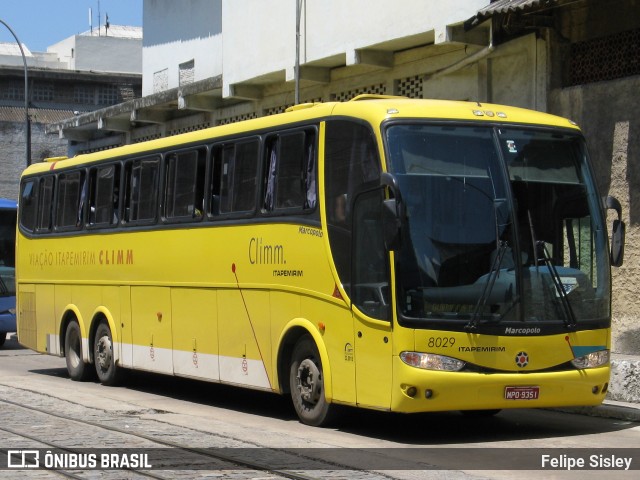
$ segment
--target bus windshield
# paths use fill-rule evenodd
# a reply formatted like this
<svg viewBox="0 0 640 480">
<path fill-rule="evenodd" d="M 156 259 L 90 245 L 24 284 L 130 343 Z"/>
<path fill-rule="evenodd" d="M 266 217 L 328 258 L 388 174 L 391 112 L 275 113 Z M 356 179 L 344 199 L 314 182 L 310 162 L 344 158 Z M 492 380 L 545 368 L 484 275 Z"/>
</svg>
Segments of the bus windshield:
<svg viewBox="0 0 640 480">
<path fill-rule="evenodd" d="M 609 314 L 608 271 L 605 234 L 599 201 L 587 164 L 586 152 L 582 138 L 574 133 L 519 127 L 433 125 L 424 123 L 400 123 L 387 126 L 386 135 L 390 171 L 396 178 L 405 212 L 402 231 L 402 245 L 396 253 L 396 272 L 400 322 L 420 322 L 431 329 L 438 321 L 450 328 L 456 319 L 468 330 L 484 325 L 511 322 L 549 323 L 572 328 L 605 321 Z"/>
</svg>

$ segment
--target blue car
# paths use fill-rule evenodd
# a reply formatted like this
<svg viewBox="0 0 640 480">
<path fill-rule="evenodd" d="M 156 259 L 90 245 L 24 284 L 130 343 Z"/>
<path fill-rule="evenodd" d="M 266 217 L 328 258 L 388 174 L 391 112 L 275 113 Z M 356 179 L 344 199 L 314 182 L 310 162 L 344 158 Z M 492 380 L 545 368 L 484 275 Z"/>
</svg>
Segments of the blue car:
<svg viewBox="0 0 640 480">
<path fill-rule="evenodd" d="M 15 271 L 15 241 L 17 210 L 17 205 L 15 201 L 4 199 L 0 199 L 0 347 L 4 344 L 8 332 L 16 332 L 16 308 Z"/>
</svg>

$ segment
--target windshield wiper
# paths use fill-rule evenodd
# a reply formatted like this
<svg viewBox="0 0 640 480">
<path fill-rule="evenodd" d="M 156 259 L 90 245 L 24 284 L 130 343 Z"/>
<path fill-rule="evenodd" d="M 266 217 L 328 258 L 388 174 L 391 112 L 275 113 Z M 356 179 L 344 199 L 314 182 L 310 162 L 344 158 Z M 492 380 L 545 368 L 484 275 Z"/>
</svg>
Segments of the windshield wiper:
<svg viewBox="0 0 640 480">
<path fill-rule="evenodd" d="M 567 292 L 555 266 L 546 249 L 544 241 L 536 241 L 536 253 L 537 261 L 542 261 L 548 269 L 557 292 L 563 309 L 565 314 L 564 323 L 567 328 L 574 329 L 577 325 L 576 317 L 570 302 L 567 296 Z"/>
<path fill-rule="evenodd" d="M 481 296 L 478 299 L 470 320 L 465 327 L 465 330 L 476 330 L 480 316 L 480 312 L 484 309 L 495 284 L 496 279 L 498 278 L 503 257 L 508 248 L 507 242 L 503 241 L 499 241 L 499 247 L 495 256 Z"/>
</svg>

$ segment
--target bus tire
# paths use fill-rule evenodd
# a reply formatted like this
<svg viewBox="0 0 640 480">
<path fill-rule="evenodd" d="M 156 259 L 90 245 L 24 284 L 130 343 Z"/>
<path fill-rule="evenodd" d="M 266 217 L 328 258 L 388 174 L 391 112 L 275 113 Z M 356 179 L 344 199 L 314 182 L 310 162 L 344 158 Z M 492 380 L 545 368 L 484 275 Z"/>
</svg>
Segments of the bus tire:
<svg viewBox="0 0 640 480">
<path fill-rule="evenodd" d="M 121 379 L 122 373 L 122 369 L 115 364 L 113 349 L 113 342 L 111 332 L 107 323 L 103 321 L 97 326 L 94 343 L 94 360 L 96 372 L 99 380 L 103 385 L 110 386 L 116 385 Z"/>
<path fill-rule="evenodd" d="M 78 322 L 74 320 L 68 324 L 65 334 L 65 342 L 64 347 L 67 370 L 70 378 L 75 381 L 87 381 L 91 376 L 91 366 L 83 361 L 82 348 L 82 340 L 81 331 Z"/>
<path fill-rule="evenodd" d="M 329 422 L 333 411 L 332 405 L 325 399 L 324 378 L 320 356 L 314 341 L 308 334 L 298 340 L 292 352 L 290 368 L 290 388 L 293 404 L 297 414 L 302 423 L 313 426 L 323 426 Z"/>
<path fill-rule="evenodd" d="M 0 332 L 0 346 L 1 348 L 4 344 L 6 340 L 6 338 L 7 332 Z"/>
</svg>

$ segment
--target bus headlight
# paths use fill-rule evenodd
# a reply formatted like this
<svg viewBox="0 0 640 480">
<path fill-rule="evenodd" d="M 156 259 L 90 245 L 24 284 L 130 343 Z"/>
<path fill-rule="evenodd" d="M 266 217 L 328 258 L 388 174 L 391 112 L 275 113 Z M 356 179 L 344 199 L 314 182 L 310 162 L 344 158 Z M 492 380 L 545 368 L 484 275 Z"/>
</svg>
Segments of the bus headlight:
<svg viewBox="0 0 640 480">
<path fill-rule="evenodd" d="M 401 360 L 408 365 L 419 368 L 431 370 L 448 371 L 460 371 L 465 366 L 465 362 L 451 357 L 434 354 L 415 352 L 409 352 L 405 351 L 400 354 Z"/>
<path fill-rule="evenodd" d="M 599 367 L 608 363 L 610 359 L 610 351 L 607 349 L 603 350 L 597 351 L 577 358 L 571 361 L 572 365 L 579 369 L 583 369 L 594 368 Z"/>
</svg>

